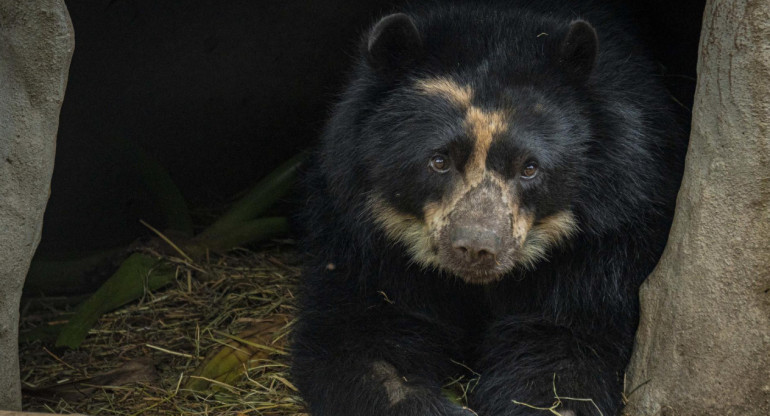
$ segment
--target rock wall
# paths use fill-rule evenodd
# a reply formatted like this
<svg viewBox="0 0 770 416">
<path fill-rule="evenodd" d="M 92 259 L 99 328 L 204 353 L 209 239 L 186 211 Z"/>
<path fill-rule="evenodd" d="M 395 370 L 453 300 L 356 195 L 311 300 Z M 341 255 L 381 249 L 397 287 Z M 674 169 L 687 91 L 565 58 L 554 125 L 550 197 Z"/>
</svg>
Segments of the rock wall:
<svg viewBox="0 0 770 416">
<path fill-rule="evenodd" d="M 69 66 L 74 46 L 73 29 L 63 0 L 0 0 L 0 409 L 20 409 L 21 403 L 17 347 L 19 301 L 25 276 L 32 256 L 40 239 L 44 209 L 49 195 L 59 115 L 67 80 Z"/>
<path fill-rule="evenodd" d="M 677 211 L 667 248 L 657 268 L 644 285 L 641 292 L 642 315 L 634 354 L 628 372 L 626 391 L 629 401 L 624 413 L 628 415 L 697 416 L 720 415 L 770 415 L 770 3 L 766 0 L 710 0 L 705 8 L 698 67 L 698 83 L 693 114 L 693 127 L 683 183 L 678 198 Z"/>
</svg>

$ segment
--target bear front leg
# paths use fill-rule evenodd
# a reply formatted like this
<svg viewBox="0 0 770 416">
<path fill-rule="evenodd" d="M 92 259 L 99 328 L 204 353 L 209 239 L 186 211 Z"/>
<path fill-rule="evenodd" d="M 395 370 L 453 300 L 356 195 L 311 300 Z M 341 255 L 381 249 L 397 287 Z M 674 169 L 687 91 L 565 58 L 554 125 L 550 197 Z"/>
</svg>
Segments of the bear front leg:
<svg viewBox="0 0 770 416">
<path fill-rule="evenodd" d="M 457 353 L 459 333 L 427 316 L 398 309 L 388 304 L 364 307 L 333 307 L 328 304 L 305 309 L 294 332 L 292 376 L 309 406 L 313 416 L 397 416 L 471 416 L 464 410 L 441 396 L 441 382 L 459 369 L 449 361 Z"/>
<path fill-rule="evenodd" d="M 475 368 L 481 375 L 479 383 L 471 398 L 471 406 L 481 416 L 543 415 L 544 411 L 532 408 L 551 408 L 563 416 L 608 416 L 617 415 L 622 405 L 623 377 L 624 369 L 629 357 L 631 347 L 629 337 L 620 335 L 618 331 L 595 329 L 589 332 L 558 325 L 541 319 L 517 316 L 504 319 L 490 328 L 481 346 L 480 359 Z"/>
</svg>

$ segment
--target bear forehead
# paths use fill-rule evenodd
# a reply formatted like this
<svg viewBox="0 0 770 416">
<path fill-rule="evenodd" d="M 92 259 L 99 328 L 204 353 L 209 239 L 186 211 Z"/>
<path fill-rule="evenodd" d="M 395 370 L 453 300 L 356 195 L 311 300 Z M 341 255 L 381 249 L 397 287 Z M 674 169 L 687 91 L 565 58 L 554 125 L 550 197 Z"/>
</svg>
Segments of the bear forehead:
<svg viewBox="0 0 770 416">
<path fill-rule="evenodd" d="M 459 82 L 449 76 L 438 76 L 414 80 L 411 89 L 411 93 L 444 101 L 461 115 L 460 122 L 465 134 L 477 150 L 479 155 L 489 153 L 489 147 L 502 145 L 515 152 L 519 151 L 524 153 L 533 152 L 547 159 L 551 159 L 571 145 L 573 150 L 582 147 L 582 137 L 575 133 L 584 131 L 585 124 L 575 107 L 580 105 L 570 97 L 562 97 L 562 100 L 554 99 L 552 90 L 539 88 L 534 85 L 522 84 L 514 86 L 501 86 L 494 77 L 473 78 L 472 85 Z"/>
<path fill-rule="evenodd" d="M 447 102 L 453 107 L 460 112 L 463 130 L 472 144 L 468 157 L 463 169 L 467 180 L 476 183 L 484 173 L 488 156 L 494 142 L 512 131 L 514 115 L 517 110 L 510 105 L 506 105 L 502 100 L 497 100 L 500 104 L 492 108 L 483 107 L 474 103 L 477 93 L 470 85 L 462 84 L 448 77 L 434 77 L 417 80 L 414 85 L 415 90 L 420 94 L 439 98 Z M 543 108 L 542 104 L 533 104 L 529 112 L 542 112 Z"/>
</svg>

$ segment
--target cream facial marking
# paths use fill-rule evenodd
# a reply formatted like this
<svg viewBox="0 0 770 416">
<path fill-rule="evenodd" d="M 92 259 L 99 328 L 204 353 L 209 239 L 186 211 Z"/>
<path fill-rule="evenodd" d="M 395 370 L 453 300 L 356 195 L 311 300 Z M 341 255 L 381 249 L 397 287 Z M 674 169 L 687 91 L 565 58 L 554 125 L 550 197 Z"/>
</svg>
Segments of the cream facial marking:
<svg viewBox="0 0 770 416">
<path fill-rule="evenodd" d="M 417 89 L 424 94 L 441 96 L 450 101 L 455 105 L 461 108 L 465 108 L 470 107 L 473 96 L 473 91 L 470 86 L 462 86 L 449 79 L 440 77 L 438 78 L 426 79 L 417 81 Z"/>
<path fill-rule="evenodd" d="M 549 248 L 559 245 L 579 230 L 576 219 L 571 211 L 564 210 L 543 219 L 534 224 L 527 234 L 523 245 L 518 255 L 517 262 L 531 268 L 539 260 L 543 259 L 546 255 Z"/>
<path fill-rule="evenodd" d="M 468 130 L 475 143 L 473 150 L 465 168 L 465 178 L 467 182 L 478 183 L 486 173 L 486 161 L 489 149 L 495 137 L 508 129 L 505 114 L 501 111 L 486 112 L 474 106 L 470 106 L 467 111 L 465 121 L 466 130 Z"/>
<path fill-rule="evenodd" d="M 381 226 L 389 240 L 404 243 L 413 260 L 423 267 L 439 267 L 439 261 L 436 251 L 436 245 L 426 223 L 414 216 L 400 212 L 394 208 L 380 195 L 372 195 L 367 202 L 369 211 L 375 222 Z"/>
<path fill-rule="evenodd" d="M 417 90 L 423 94 L 438 96 L 447 100 L 460 109 L 465 111 L 464 122 L 465 130 L 474 143 L 474 147 L 464 170 L 465 182 L 472 186 L 480 182 L 486 170 L 485 166 L 488 151 L 495 137 L 508 129 L 506 112 L 498 110 L 492 111 L 486 111 L 473 104 L 474 91 L 469 85 L 461 85 L 450 79 L 443 77 L 419 80 L 416 84 Z"/>
</svg>

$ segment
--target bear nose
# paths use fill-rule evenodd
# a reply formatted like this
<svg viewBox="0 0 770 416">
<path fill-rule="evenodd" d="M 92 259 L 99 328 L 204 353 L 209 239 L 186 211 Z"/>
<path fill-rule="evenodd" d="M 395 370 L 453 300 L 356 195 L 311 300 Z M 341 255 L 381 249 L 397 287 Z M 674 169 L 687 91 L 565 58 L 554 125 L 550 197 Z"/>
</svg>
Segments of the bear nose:
<svg viewBox="0 0 770 416">
<path fill-rule="evenodd" d="M 460 227 L 455 229 L 452 235 L 452 247 L 456 255 L 460 258 L 469 263 L 494 263 L 495 260 L 500 250 L 501 244 L 500 237 L 493 231 L 489 229 L 481 227 Z"/>
</svg>

